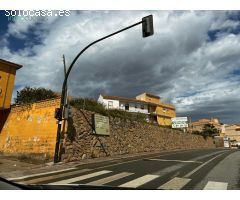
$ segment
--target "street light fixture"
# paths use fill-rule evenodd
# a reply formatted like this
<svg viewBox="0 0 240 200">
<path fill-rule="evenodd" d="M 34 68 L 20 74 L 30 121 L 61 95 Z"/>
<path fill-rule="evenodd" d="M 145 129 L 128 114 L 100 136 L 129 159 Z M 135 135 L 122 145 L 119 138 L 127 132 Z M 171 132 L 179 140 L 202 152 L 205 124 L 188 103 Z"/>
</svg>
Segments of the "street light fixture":
<svg viewBox="0 0 240 200">
<path fill-rule="evenodd" d="M 63 112 L 64 105 L 66 101 L 65 102 L 66 94 L 66 86 L 68 77 L 74 65 L 77 60 L 82 54 L 84 52 L 91 46 L 105 39 L 124 31 L 134 27 L 138 25 L 142 24 L 142 34 L 144 38 L 150 36 L 154 34 L 153 25 L 153 16 L 151 15 L 144 17 L 141 21 L 113 33 L 99 39 L 93 42 L 88 45 L 81 51 L 79 53 L 74 59 L 69 67 L 64 79 L 62 87 L 61 100 L 60 104 L 60 108 L 58 108 L 58 112 Z M 60 118 L 57 118 L 58 122 L 57 134 L 55 150 L 54 159 L 54 163 L 60 162 L 59 161 L 59 152 L 61 133 L 62 114 Z"/>
</svg>

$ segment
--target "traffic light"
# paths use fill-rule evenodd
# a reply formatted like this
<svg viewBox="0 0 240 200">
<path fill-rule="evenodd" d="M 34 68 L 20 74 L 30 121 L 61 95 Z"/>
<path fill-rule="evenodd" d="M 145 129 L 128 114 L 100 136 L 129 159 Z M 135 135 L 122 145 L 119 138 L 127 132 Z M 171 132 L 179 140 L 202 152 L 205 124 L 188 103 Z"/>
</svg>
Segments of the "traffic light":
<svg viewBox="0 0 240 200">
<path fill-rule="evenodd" d="M 143 37 L 147 37 L 152 35 L 154 34 L 153 23 L 153 17 L 154 16 L 151 15 L 147 16 L 143 18 L 142 19 L 142 31 Z"/>
<path fill-rule="evenodd" d="M 54 117 L 58 120 L 61 121 L 62 119 L 62 112 L 61 108 L 55 108 L 55 113 Z"/>
</svg>

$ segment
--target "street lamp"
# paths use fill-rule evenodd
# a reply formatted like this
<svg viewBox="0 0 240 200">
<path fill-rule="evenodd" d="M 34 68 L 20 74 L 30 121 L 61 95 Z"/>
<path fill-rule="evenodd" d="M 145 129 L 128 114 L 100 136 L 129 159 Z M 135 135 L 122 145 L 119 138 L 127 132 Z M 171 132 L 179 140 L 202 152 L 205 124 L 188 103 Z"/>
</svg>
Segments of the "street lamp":
<svg viewBox="0 0 240 200">
<path fill-rule="evenodd" d="M 144 38 L 150 36 L 154 34 L 153 23 L 153 16 L 151 15 L 144 17 L 141 21 L 113 33 L 99 39 L 93 42 L 88 45 L 83 49 L 79 53 L 74 59 L 71 64 L 65 76 L 64 81 L 62 87 L 61 100 L 60 104 L 60 108 L 58 108 L 56 109 L 56 113 L 62 113 L 57 115 L 59 116 L 57 117 L 56 117 L 58 121 L 57 135 L 56 142 L 54 158 L 54 163 L 60 162 L 59 161 L 59 149 L 60 145 L 61 129 L 62 114 L 64 105 L 66 101 L 65 102 L 66 94 L 66 86 L 68 77 L 73 67 L 73 66 L 77 60 L 82 54 L 84 52 L 91 46 L 105 39 L 124 31 L 134 27 L 138 25 L 142 24 L 142 34 Z"/>
</svg>

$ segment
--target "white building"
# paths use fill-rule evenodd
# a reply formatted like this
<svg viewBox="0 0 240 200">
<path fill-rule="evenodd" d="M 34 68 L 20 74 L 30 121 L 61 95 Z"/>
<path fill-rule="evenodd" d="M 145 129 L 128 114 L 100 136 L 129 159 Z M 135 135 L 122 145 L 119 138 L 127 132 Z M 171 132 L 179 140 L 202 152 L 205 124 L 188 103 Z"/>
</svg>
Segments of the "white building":
<svg viewBox="0 0 240 200">
<path fill-rule="evenodd" d="M 131 112 L 137 112 L 146 114 L 150 114 L 149 111 L 149 105 L 152 103 L 146 102 L 132 98 L 119 97 L 115 96 L 100 95 L 98 99 L 98 102 L 102 104 L 108 109 L 119 109 Z"/>
</svg>

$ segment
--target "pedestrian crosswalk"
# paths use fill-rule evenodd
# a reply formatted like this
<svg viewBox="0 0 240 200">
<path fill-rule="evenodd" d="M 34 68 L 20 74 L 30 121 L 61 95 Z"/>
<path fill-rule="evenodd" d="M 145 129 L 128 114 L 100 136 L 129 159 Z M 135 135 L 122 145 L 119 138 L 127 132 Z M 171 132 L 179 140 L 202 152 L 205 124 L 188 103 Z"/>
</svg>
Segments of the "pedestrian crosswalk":
<svg viewBox="0 0 240 200">
<path fill-rule="evenodd" d="M 26 184 L 34 184 L 44 182 L 50 181 L 52 180 L 66 177 L 80 174 L 91 170 L 89 169 L 83 169 L 81 170 L 73 171 L 61 174 L 57 174 L 53 175 L 50 174 L 49 176 L 45 176 L 38 178 L 28 180 L 24 181 L 22 181 L 19 183 Z"/>
<path fill-rule="evenodd" d="M 176 177 L 172 179 L 166 183 L 160 186 L 158 189 L 174 190 L 178 190 L 182 188 L 190 181 L 192 180 L 187 178 L 182 178 Z"/>
<path fill-rule="evenodd" d="M 18 177 L 14 179 L 12 178 L 13 181 L 23 184 L 38 184 L 61 185 L 74 185 L 83 184 L 96 186 L 100 186 L 105 185 L 112 186 L 112 183 L 116 183 L 113 185 L 121 188 L 137 188 L 173 190 L 187 189 L 186 186 L 191 183 L 192 179 L 188 177 L 172 177 L 167 180 L 163 179 L 163 175 L 147 174 L 137 174 L 130 172 L 116 172 L 108 170 L 102 170 L 98 171 L 93 169 L 81 169 L 71 168 L 71 170 L 59 170 L 54 172 L 44 173 L 33 175 Z M 215 190 L 213 189 L 222 190 L 226 190 L 229 183 L 223 182 L 208 181 L 202 189 L 207 190 Z"/>
<path fill-rule="evenodd" d="M 219 182 L 209 181 L 208 182 L 204 188 L 204 190 L 226 190 L 228 186 L 228 183 L 223 182 Z"/>
<path fill-rule="evenodd" d="M 66 179 L 59 181 L 50 183 L 50 184 L 55 185 L 62 185 L 76 182 L 87 179 L 101 175 L 108 173 L 112 172 L 111 171 L 105 170 L 101 171 L 100 171 L 84 175 L 83 175 L 76 177 L 68 179 Z"/>
<path fill-rule="evenodd" d="M 149 182 L 150 181 L 159 177 L 158 175 L 145 175 L 143 176 L 138 178 L 134 180 L 128 182 L 121 185 L 119 186 L 121 187 L 136 188 L 140 186 Z"/>
<path fill-rule="evenodd" d="M 134 173 L 123 172 L 121 173 L 119 173 L 108 177 L 93 181 L 88 183 L 88 185 L 93 185 L 98 186 L 106 184 L 120 179 L 131 175 Z"/>
</svg>

